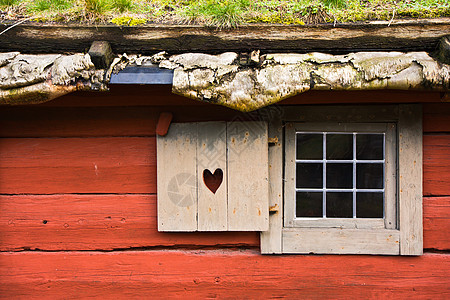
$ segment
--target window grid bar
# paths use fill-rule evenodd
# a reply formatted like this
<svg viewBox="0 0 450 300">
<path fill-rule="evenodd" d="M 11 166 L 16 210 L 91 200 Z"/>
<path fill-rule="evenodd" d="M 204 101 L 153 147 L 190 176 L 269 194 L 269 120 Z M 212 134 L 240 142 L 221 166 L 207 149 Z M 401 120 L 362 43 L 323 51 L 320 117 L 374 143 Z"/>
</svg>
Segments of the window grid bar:
<svg viewBox="0 0 450 300">
<path fill-rule="evenodd" d="M 322 191 L 331 192 L 354 192 L 352 191 L 359 192 L 371 192 L 375 193 L 377 192 L 382 193 L 386 190 L 384 189 L 339 189 L 327 188 L 323 189 L 317 188 L 318 189 L 310 188 L 296 188 L 295 191 L 298 192 L 324 192 Z"/>
<path fill-rule="evenodd" d="M 326 158 L 326 132 L 323 132 L 323 194 L 322 192 L 323 200 L 323 218 L 326 218 L 326 163 L 327 165 Z"/>
<path fill-rule="evenodd" d="M 323 163 L 323 189 L 299 188 L 295 188 L 295 192 L 322 192 L 323 196 L 323 214 L 322 218 L 326 218 L 326 192 L 352 192 L 353 202 L 353 214 L 352 218 L 356 219 L 356 196 L 358 192 L 366 192 L 383 193 L 383 206 L 385 199 L 385 189 L 383 183 L 383 189 L 356 189 L 356 165 L 359 163 L 383 163 L 383 175 L 385 171 L 385 134 L 383 133 L 383 160 L 356 160 L 356 138 L 357 134 L 361 134 L 361 132 L 352 132 L 353 138 L 353 160 L 326 160 L 326 142 L 327 134 L 349 134 L 351 133 L 333 132 L 322 132 L 323 138 L 323 160 L 307 160 L 295 159 L 295 163 Z M 353 167 L 352 189 L 328 189 L 326 186 L 326 175 L 327 163 L 352 163 Z M 296 132 L 295 135 L 309 133 L 309 132 Z M 297 149 L 297 138 L 295 138 L 295 149 Z M 385 212 L 383 208 L 383 219 Z M 317 134 L 319 132 L 311 132 Z M 363 133 L 366 134 L 372 134 L 370 133 Z M 376 134 L 380 133 L 372 133 Z"/>
<path fill-rule="evenodd" d="M 356 133 L 353 133 L 353 175 L 353 189 L 352 193 L 353 201 L 353 218 L 356 218 Z"/>
<path fill-rule="evenodd" d="M 324 163 L 322 162 L 331 163 L 354 163 L 352 162 L 361 163 L 385 163 L 385 160 L 355 160 L 325 160 L 327 159 L 319 160 L 306 160 L 296 159 L 295 163 Z"/>
</svg>

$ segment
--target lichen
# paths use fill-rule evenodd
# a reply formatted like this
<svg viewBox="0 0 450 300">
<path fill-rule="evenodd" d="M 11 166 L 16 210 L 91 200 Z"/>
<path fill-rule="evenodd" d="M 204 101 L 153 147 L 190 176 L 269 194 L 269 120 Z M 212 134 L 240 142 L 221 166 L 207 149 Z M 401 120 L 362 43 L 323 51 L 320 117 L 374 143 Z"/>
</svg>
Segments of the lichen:
<svg viewBox="0 0 450 300">
<path fill-rule="evenodd" d="M 145 24 L 147 21 L 146 19 L 140 18 L 136 18 L 128 16 L 122 16 L 120 17 L 112 18 L 111 23 L 113 23 L 120 26 L 133 26 Z"/>
<path fill-rule="evenodd" d="M 195 54 L 183 54 L 168 59 L 171 63 L 178 64 L 174 74 L 173 87 L 173 92 L 180 95 L 206 102 L 223 105 L 234 109 L 247 112 L 266 106 L 311 89 L 321 90 L 325 89 L 344 90 L 377 89 L 431 89 L 439 91 L 448 91 L 450 82 L 449 66 L 437 62 L 425 52 L 402 53 L 398 52 L 361 52 L 344 55 L 334 55 L 319 53 L 297 54 L 270 54 L 262 57 L 260 63 L 251 67 L 244 65 L 240 65 L 238 59 L 221 60 L 218 56 Z M 222 76 L 218 76 L 217 70 L 225 67 L 230 68 L 229 72 Z M 166 65 L 162 61 L 160 66 Z"/>
</svg>

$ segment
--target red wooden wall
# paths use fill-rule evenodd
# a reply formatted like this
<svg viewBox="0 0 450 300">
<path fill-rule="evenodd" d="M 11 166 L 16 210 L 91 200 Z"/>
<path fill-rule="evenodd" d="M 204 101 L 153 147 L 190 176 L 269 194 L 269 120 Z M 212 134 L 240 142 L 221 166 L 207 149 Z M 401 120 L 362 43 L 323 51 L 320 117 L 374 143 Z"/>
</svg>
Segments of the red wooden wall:
<svg viewBox="0 0 450 300">
<path fill-rule="evenodd" d="M 259 255 L 259 237 L 257 233 L 158 233 L 156 219 L 156 162 L 155 127 L 160 112 L 169 111 L 174 114 L 174 121 L 232 119 L 237 113 L 229 109 L 199 103 L 170 94 L 169 87 L 117 87 L 108 94 L 82 93 L 64 97 L 41 106 L 0 107 L 0 297 L 26 297 L 75 298 L 83 297 L 158 298 L 176 297 L 199 298 L 256 298 L 265 297 L 310 298 L 409 297 L 443 299 L 450 297 L 450 133 L 450 103 L 440 103 L 440 95 L 435 93 L 379 92 L 310 92 L 287 100 L 281 104 L 424 102 L 424 256 L 418 257 L 312 255 Z"/>
</svg>

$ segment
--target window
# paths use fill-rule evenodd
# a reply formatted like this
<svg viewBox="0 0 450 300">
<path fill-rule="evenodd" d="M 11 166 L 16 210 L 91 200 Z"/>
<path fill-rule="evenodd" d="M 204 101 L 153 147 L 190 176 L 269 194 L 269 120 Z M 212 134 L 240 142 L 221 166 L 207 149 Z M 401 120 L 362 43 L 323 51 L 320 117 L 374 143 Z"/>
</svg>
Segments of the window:
<svg viewBox="0 0 450 300">
<path fill-rule="evenodd" d="M 386 184 L 395 183 L 395 132 L 396 127 L 394 123 L 340 123 L 336 124 L 318 123 L 307 124 L 301 123 L 287 123 L 285 127 L 286 140 L 285 145 L 285 172 L 287 180 L 285 184 L 285 196 L 284 227 L 312 227 L 365 228 L 395 228 L 395 195 L 389 194 L 396 190 L 395 185 L 386 188 Z M 386 148 L 386 139 L 388 143 Z"/>
<path fill-rule="evenodd" d="M 262 253 L 325 253 L 348 254 L 393 254 L 418 255 L 422 253 L 422 141 L 421 110 L 419 105 L 380 106 L 298 107 L 286 109 L 280 119 L 272 121 L 269 130 L 269 137 L 277 136 L 281 142 L 269 148 L 271 214 L 269 231 L 261 234 Z"/>
</svg>

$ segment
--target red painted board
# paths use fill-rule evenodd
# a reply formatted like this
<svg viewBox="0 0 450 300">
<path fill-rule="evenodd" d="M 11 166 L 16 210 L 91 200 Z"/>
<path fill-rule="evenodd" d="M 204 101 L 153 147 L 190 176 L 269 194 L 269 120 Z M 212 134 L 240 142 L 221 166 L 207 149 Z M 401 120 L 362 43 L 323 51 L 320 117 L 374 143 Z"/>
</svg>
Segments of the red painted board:
<svg viewBox="0 0 450 300">
<path fill-rule="evenodd" d="M 171 93 L 172 87 L 169 85 L 111 85 L 108 92 L 95 92 L 83 91 L 72 93 L 38 105 L 44 107 L 62 107 L 60 106 L 70 107 L 119 106 L 171 106 L 186 105 L 197 106 L 208 105 L 207 103 L 191 99 Z"/>
<path fill-rule="evenodd" d="M 154 137 L 146 138 L 124 137 L 122 138 L 78 138 L 0 139 L 0 193 L 7 194 L 18 194 L 22 193 L 39 194 L 72 193 L 156 193 L 156 149 Z M 450 135 L 425 135 L 423 139 L 424 143 L 424 195 L 430 195 L 443 196 L 450 195 Z"/>
<path fill-rule="evenodd" d="M 424 197 L 423 202 L 423 229 L 424 243 L 423 247 L 426 249 L 450 250 L 450 239 L 449 235 L 450 231 L 450 197 Z"/>
<path fill-rule="evenodd" d="M 166 247 L 171 246 L 194 247 L 259 247 L 259 233 L 253 232 L 197 233 L 158 233 L 157 225 L 156 195 L 47 195 L 43 196 L 29 195 L 18 195 L 14 196 L 0 196 L 0 251 L 16 251 L 26 249 L 55 250 L 100 250 L 123 249 L 134 247 Z"/>
<path fill-rule="evenodd" d="M 161 112 L 169 112 L 173 114 L 175 122 L 232 120 L 239 116 L 243 120 L 245 115 L 225 107 L 214 105 L 216 106 L 161 106 L 139 107 L 52 107 L 28 106 L 0 107 L 0 137 L 94 137 L 117 136 L 154 136 L 158 118 Z"/>
<path fill-rule="evenodd" d="M 423 191 L 424 195 L 446 196 L 450 195 L 450 135 L 423 135 L 423 176 L 424 180 L 423 185 Z"/>
<path fill-rule="evenodd" d="M 126 107 L 122 108 L 116 107 L 75 107 L 71 108 L 65 107 L 14 106 L 12 107 L 0 107 L 0 137 L 94 137 L 117 136 L 144 136 L 155 135 L 155 128 L 160 108 L 156 107 L 149 108 L 145 107 Z"/>
<path fill-rule="evenodd" d="M 450 132 L 450 103 L 427 103 L 423 105 L 423 132 Z"/>
<path fill-rule="evenodd" d="M 26 106 L 0 107 L 0 137 L 93 137 L 116 136 L 154 136 L 158 117 L 161 112 L 171 112 L 174 116 L 174 122 L 203 121 L 211 121 L 220 120 L 229 121 L 236 118 L 245 119 L 245 114 L 217 105 L 211 105 L 191 106 L 186 105 L 182 106 L 100 107 L 56 107 Z M 424 132 L 450 132 L 450 103 L 426 103 L 423 107 L 424 112 L 423 119 Z"/>
<path fill-rule="evenodd" d="M 72 193 L 156 193 L 156 151 L 155 138 L 131 138 L 78 138 L 0 139 L 0 193 L 7 194 L 18 194 L 22 193 L 39 194 Z"/>
<path fill-rule="evenodd" d="M 188 105 L 197 107 L 201 106 L 214 107 L 215 105 L 173 94 L 170 85 L 111 85 L 109 92 L 100 93 L 96 92 L 76 92 L 39 105 L 43 107 L 59 107 L 63 106 L 78 107 L 109 106 L 182 106 Z M 308 104 L 320 104 L 341 103 L 345 104 L 352 103 L 361 103 L 365 104 L 374 103 L 402 103 L 441 102 L 441 93 L 437 92 L 418 91 L 384 90 L 360 91 L 329 91 L 309 91 L 286 99 L 277 103 L 277 105 Z"/>
<path fill-rule="evenodd" d="M 207 298 L 252 299 L 283 298 L 294 299 L 408 299 L 450 299 L 450 254 L 427 254 L 417 257 L 341 255 L 291 255 L 287 256 L 261 255 L 255 251 L 128 251 L 110 253 L 88 252 L 67 252 L 45 253 L 41 252 L 7 253 L 0 254 L 0 292 L 3 298 L 28 297 L 62 298 L 143 299 L 203 299 Z"/>
<path fill-rule="evenodd" d="M 122 249 L 134 247 L 166 247 L 170 246 L 183 247 L 226 247 L 230 246 L 259 247 L 259 234 L 254 232 L 242 233 L 227 232 L 221 233 L 157 233 L 156 195 L 17 195 L 15 196 L 0 196 L 0 251 L 17 251 L 25 249 L 58 250 L 100 250 Z M 450 240 L 447 235 L 450 230 L 450 197 L 424 197 L 424 248 L 431 249 L 450 250 Z"/>
</svg>

